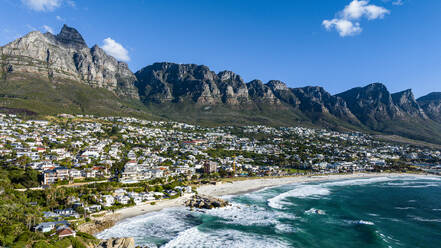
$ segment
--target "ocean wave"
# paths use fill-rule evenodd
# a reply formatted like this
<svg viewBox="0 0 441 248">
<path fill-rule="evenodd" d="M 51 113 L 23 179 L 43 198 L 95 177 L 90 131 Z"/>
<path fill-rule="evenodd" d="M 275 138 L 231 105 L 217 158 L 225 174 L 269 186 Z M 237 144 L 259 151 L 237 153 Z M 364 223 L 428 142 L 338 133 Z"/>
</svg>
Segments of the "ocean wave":
<svg viewBox="0 0 441 248">
<path fill-rule="evenodd" d="M 414 208 L 416 207 L 395 207 L 395 209 L 402 210 L 416 209 Z"/>
<path fill-rule="evenodd" d="M 436 222 L 441 223 L 441 219 L 429 219 L 413 215 L 408 215 L 408 217 L 410 217 L 414 220 L 422 222 Z"/>
<path fill-rule="evenodd" d="M 280 233 L 291 233 L 303 231 L 299 228 L 297 228 L 290 225 L 289 224 L 279 223 L 280 224 L 276 224 L 275 227 L 276 231 Z"/>
<path fill-rule="evenodd" d="M 193 227 L 182 232 L 174 239 L 163 246 L 163 248 L 172 248 L 177 247 L 181 248 L 192 247 L 216 247 L 241 248 L 245 247 L 262 248 L 266 247 L 279 248 L 290 247 L 287 243 L 277 239 L 261 235 L 245 233 L 235 230 L 224 230 L 205 232 L 200 231 L 197 227 Z"/>
<path fill-rule="evenodd" d="M 360 220 L 348 220 L 344 221 L 345 223 L 355 225 L 375 225 L 374 223 L 370 221 Z"/>
<path fill-rule="evenodd" d="M 331 182 L 323 183 L 322 185 L 327 187 L 332 186 L 346 186 L 359 185 L 363 185 L 381 182 L 385 182 L 398 179 L 391 177 L 374 177 L 372 178 L 365 178 L 355 179 L 343 180 Z"/>
<path fill-rule="evenodd" d="M 269 211 L 264 208 L 256 206 L 245 206 L 247 205 L 233 203 L 232 206 L 227 207 L 223 208 L 218 208 L 207 211 L 206 213 L 210 215 L 218 217 L 223 219 L 223 222 L 230 224 L 236 224 L 244 226 L 256 226 L 254 225 L 263 226 L 275 225 L 279 224 L 279 219 L 294 219 L 298 218 L 291 214 L 279 212 Z"/>
<path fill-rule="evenodd" d="M 193 215 L 197 215 L 198 213 L 189 212 L 183 208 L 174 208 L 170 209 L 165 209 L 158 212 L 154 212 L 139 216 L 123 220 L 111 228 L 104 231 L 96 235 L 97 238 L 104 239 L 119 237 L 134 237 L 136 243 L 140 243 L 151 246 L 155 246 L 145 237 L 153 237 L 160 240 L 168 241 L 182 231 L 192 227 L 197 223 L 192 223 Z"/>
<path fill-rule="evenodd" d="M 312 208 L 310 209 L 305 211 L 305 214 L 311 215 L 312 214 L 325 215 L 325 212 L 324 211 L 319 209 Z"/>
<path fill-rule="evenodd" d="M 415 181 L 406 181 L 402 182 L 390 182 L 385 185 L 391 186 L 403 188 L 420 188 L 433 187 L 437 187 L 441 186 L 441 183 L 437 182 L 433 182 L 431 181 L 427 182 Z"/>
<path fill-rule="evenodd" d="M 302 198 L 329 195 L 330 193 L 329 189 L 326 188 L 319 185 L 301 185 L 287 192 L 278 195 L 268 200 L 268 205 L 272 208 L 279 209 L 283 209 L 284 204 L 286 204 L 285 199 L 289 197 Z"/>
<path fill-rule="evenodd" d="M 268 200 L 268 206 L 277 209 L 283 209 L 283 206 L 286 204 L 285 199 L 289 197 L 302 198 L 329 195 L 330 191 L 329 187 L 343 186 L 360 185 L 370 184 L 378 182 L 390 181 L 395 179 L 388 177 L 377 177 L 373 178 L 367 178 L 344 180 L 329 182 L 327 182 L 315 185 L 302 184 L 291 190 L 278 195 Z"/>
</svg>

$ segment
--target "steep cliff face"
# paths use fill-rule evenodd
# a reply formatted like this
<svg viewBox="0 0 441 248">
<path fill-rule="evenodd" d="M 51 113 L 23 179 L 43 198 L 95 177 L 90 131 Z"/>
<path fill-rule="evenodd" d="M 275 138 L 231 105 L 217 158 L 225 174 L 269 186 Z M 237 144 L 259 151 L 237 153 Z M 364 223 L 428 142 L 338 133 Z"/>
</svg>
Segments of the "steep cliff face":
<svg viewBox="0 0 441 248">
<path fill-rule="evenodd" d="M 416 100 L 414 96 L 414 95 L 410 89 L 395 93 L 391 95 L 394 103 L 400 110 L 402 112 L 400 116 L 408 116 L 416 118 L 428 119 L 428 117 L 425 112 L 420 106 Z"/>
<path fill-rule="evenodd" d="M 417 102 L 421 107 L 428 117 L 435 121 L 439 123 L 441 123 L 441 92 L 434 92 L 420 98 L 416 100 L 418 101 Z"/>
<path fill-rule="evenodd" d="M 258 80 L 254 80 L 246 84 L 248 89 L 248 93 L 250 97 L 254 102 L 259 103 L 275 105 L 279 105 L 281 103 L 280 100 L 274 94 L 270 87 L 262 83 L 262 81 Z"/>
<path fill-rule="evenodd" d="M 230 105 L 250 104 L 250 100 L 247 87 L 242 78 L 238 75 L 230 71 L 223 71 L 217 74 L 219 79 L 218 86 L 222 95 L 222 99 L 223 103 Z"/>
<path fill-rule="evenodd" d="M 325 91 L 322 87 L 313 87 L 309 86 L 307 87 L 290 89 L 297 98 L 298 98 L 300 102 L 299 106 L 301 111 L 305 113 L 328 113 L 336 117 L 341 118 L 345 120 L 356 120 L 356 118 L 351 112 L 347 106 L 345 101 L 341 98 L 337 96 L 332 96 L 329 92 Z"/>
<path fill-rule="evenodd" d="M 374 83 L 364 87 L 354 88 L 345 92 L 336 95 L 345 100 L 351 112 L 362 122 L 370 126 L 375 126 L 379 123 L 390 120 L 405 117 L 398 107 L 394 103 L 391 95 L 385 86 L 379 83 Z"/>
<path fill-rule="evenodd" d="M 152 102 L 158 103 L 173 102 L 192 102 L 203 105 L 221 103 L 222 101 L 220 91 L 216 83 L 218 78 L 214 72 L 210 71 L 208 67 L 191 64 L 186 65 L 170 63 L 156 63 L 142 69 L 135 74 L 138 79 L 137 85 L 141 98 L 145 103 Z"/>
<path fill-rule="evenodd" d="M 119 61 L 108 55 L 100 48 L 96 45 L 89 50 L 84 40 L 77 30 L 64 25 L 61 31 L 57 36 L 50 33 L 43 34 L 37 31 L 32 32 L 0 48 L 0 63 L 5 77 L 10 73 L 14 72 L 25 73 L 39 76 L 54 81 L 66 79 L 82 82 L 94 87 L 107 89 L 122 97 L 138 98 L 137 90 L 134 85 L 136 78 L 133 73 L 129 70 L 127 64 Z"/>
<path fill-rule="evenodd" d="M 271 89 L 274 94 L 280 101 L 292 106 L 296 108 L 297 107 L 299 106 L 301 102 L 300 101 L 298 97 L 294 94 L 292 90 L 288 88 L 286 84 L 280 81 L 276 80 L 270 80 L 266 85 Z"/>
</svg>

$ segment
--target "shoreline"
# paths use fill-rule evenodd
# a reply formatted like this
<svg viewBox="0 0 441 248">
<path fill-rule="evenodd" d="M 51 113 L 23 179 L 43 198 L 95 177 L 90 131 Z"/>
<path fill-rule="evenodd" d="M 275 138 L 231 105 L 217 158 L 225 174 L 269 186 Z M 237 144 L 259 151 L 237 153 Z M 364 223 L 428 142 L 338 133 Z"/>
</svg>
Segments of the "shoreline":
<svg viewBox="0 0 441 248">
<path fill-rule="evenodd" d="M 361 178 L 387 177 L 394 176 L 435 176 L 437 175 L 424 174 L 390 173 L 356 173 L 352 174 L 340 174 L 322 175 L 300 176 L 273 178 L 249 179 L 227 182 L 216 185 L 203 185 L 198 187 L 197 190 L 198 194 L 207 195 L 214 197 L 220 197 L 230 195 L 238 195 L 253 192 L 270 187 L 274 187 L 298 183 L 302 183 L 326 181 Z M 154 205 L 147 203 L 130 207 L 119 209 L 113 213 L 109 213 L 101 217 L 94 218 L 95 221 L 102 222 L 111 220 L 115 224 L 124 220 L 149 213 L 156 212 L 169 208 L 184 206 L 185 201 L 195 194 L 187 194 L 176 199 L 155 201 Z M 91 233 L 94 235 L 112 227 L 107 226 L 106 228 L 95 228 L 96 231 Z"/>
</svg>

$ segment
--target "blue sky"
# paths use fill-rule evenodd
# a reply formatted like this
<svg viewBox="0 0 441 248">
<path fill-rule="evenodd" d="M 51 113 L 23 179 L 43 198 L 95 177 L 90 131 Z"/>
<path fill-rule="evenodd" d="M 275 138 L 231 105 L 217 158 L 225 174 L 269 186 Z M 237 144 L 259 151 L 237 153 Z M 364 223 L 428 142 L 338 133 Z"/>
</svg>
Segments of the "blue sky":
<svg viewBox="0 0 441 248">
<path fill-rule="evenodd" d="M 95 0 L 0 0 L 0 46 L 33 30 L 58 32 L 64 23 L 79 30 L 90 47 L 97 44 L 128 63 L 133 72 L 155 62 L 166 61 L 180 63 L 191 63 L 208 65 L 213 71 L 230 70 L 236 72 L 246 80 L 259 79 L 265 82 L 272 79 L 285 81 L 291 88 L 318 84 L 334 94 L 350 88 L 374 82 L 382 82 L 393 92 L 411 88 L 417 97 L 433 91 L 441 91 L 441 1 L 437 0 L 270 0 L 131 0 L 125 1 Z"/>
</svg>

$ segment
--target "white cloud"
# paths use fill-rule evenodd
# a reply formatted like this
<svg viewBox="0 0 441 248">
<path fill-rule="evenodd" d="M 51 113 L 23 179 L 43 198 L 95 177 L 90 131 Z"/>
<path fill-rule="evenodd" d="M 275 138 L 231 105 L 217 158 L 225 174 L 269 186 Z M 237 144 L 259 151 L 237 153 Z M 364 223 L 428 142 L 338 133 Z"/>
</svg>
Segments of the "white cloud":
<svg viewBox="0 0 441 248">
<path fill-rule="evenodd" d="M 400 6 L 404 4 L 404 1 L 402 0 L 396 0 L 392 2 L 393 5 Z"/>
<path fill-rule="evenodd" d="M 45 25 L 42 26 L 43 28 L 46 32 L 50 32 L 50 33 L 54 34 L 54 33 L 53 29 L 49 26 Z"/>
<path fill-rule="evenodd" d="M 386 9 L 382 7 L 374 5 L 369 5 L 369 1 L 365 0 L 357 1 L 359 0 L 353 0 L 350 4 L 346 6 L 340 15 L 341 15 L 343 19 L 352 20 L 357 20 L 363 17 L 364 16 L 371 20 L 379 18 L 383 18 L 386 14 L 391 13 Z"/>
<path fill-rule="evenodd" d="M 330 20 L 323 20 L 322 25 L 329 31 L 335 28 L 338 33 L 342 37 L 359 34 L 362 30 L 358 21 L 363 18 L 367 18 L 369 20 L 382 19 L 385 15 L 390 13 L 390 11 L 383 7 L 375 5 L 369 4 L 369 0 L 353 0 L 341 11 L 337 13 L 337 18 Z"/>
<path fill-rule="evenodd" d="M 67 4 L 71 6 L 72 7 L 76 7 L 76 3 L 72 0 L 67 0 L 67 2 L 66 0 Z"/>
<path fill-rule="evenodd" d="M 357 22 L 354 24 L 353 22 L 343 19 L 333 19 L 331 20 L 324 20 L 323 22 L 323 26 L 329 31 L 335 28 L 341 37 L 355 35 L 361 32 L 362 30 L 359 23 Z"/>
<path fill-rule="evenodd" d="M 65 21 L 65 19 L 59 16 L 56 16 L 56 19 L 59 21 L 63 21 L 61 22 Z"/>
<path fill-rule="evenodd" d="M 52 11 L 61 6 L 61 0 L 22 0 L 22 3 L 28 7 L 29 8 L 36 11 Z"/>
<path fill-rule="evenodd" d="M 126 49 L 120 44 L 115 41 L 109 37 L 103 40 L 103 45 L 102 47 L 105 52 L 114 57 L 118 60 L 125 61 L 130 61 L 130 57 L 129 57 L 127 49 Z"/>
</svg>

